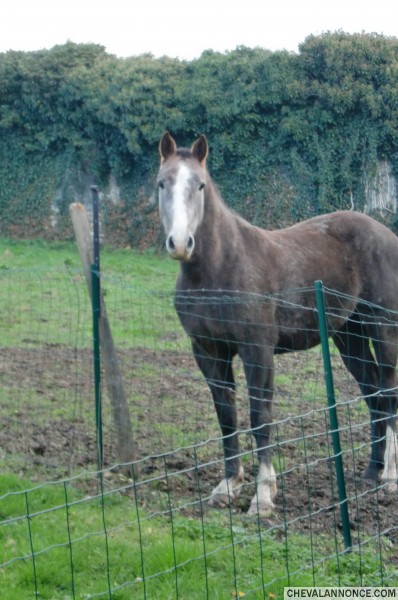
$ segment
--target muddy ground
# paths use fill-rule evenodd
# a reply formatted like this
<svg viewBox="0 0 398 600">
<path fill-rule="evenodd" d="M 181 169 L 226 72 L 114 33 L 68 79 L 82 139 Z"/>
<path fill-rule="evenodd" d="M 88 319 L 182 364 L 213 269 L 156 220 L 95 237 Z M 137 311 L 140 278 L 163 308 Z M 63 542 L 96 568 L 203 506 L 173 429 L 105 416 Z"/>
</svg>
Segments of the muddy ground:
<svg viewBox="0 0 398 600">
<path fill-rule="evenodd" d="M 142 348 L 119 352 L 129 406 L 138 464 L 135 493 L 147 510 L 162 511 L 169 507 L 193 518 L 212 509 L 207 507 L 206 499 L 222 477 L 224 467 L 218 427 L 209 392 L 188 352 L 155 351 Z M 96 445 L 94 395 L 91 352 L 51 345 L 36 348 L 27 344 L 26 348 L 0 350 L 0 458 L 6 469 L 38 481 L 60 479 L 96 468 Z M 275 514 L 262 520 L 266 526 L 315 533 L 331 533 L 341 528 L 336 478 L 320 351 L 277 357 L 277 388 L 275 396 L 274 463 L 278 473 L 278 491 Z M 353 539 L 360 541 L 367 537 L 380 535 L 395 547 L 398 563 L 398 497 L 363 480 L 362 475 L 368 460 L 370 434 L 367 409 L 354 383 L 336 358 L 334 373 L 348 503 Z M 254 491 L 253 482 L 257 468 L 252 438 L 249 433 L 242 433 L 241 448 L 244 454 L 245 480 L 241 495 L 231 509 L 238 514 L 246 512 Z M 118 462 L 117 436 L 104 384 L 103 395 L 104 463 L 108 468 Z M 242 372 L 238 365 L 238 399 L 240 428 L 249 430 L 248 408 Z M 132 488 L 117 468 L 107 471 L 105 481 L 109 489 L 120 489 L 120 493 L 132 493 Z M 96 477 L 77 478 L 76 484 L 90 492 Z"/>
</svg>

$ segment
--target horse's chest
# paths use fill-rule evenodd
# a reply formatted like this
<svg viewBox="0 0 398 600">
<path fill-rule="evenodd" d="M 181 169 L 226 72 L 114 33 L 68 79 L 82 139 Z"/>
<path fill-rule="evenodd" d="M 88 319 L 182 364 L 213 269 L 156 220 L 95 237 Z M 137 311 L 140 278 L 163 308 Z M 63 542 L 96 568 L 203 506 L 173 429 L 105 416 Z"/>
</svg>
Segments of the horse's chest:
<svg viewBox="0 0 398 600">
<path fill-rule="evenodd" d="M 199 293 L 191 295 L 185 294 L 176 294 L 175 307 L 182 325 L 189 336 L 206 336 L 210 337 L 221 336 L 225 338 L 226 334 L 231 332 L 231 327 L 233 323 L 233 316 L 225 313 L 230 313 L 220 299 L 212 296 Z"/>
<path fill-rule="evenodd" d="M 175 307 L 181 322 L 188 335 L 195 337 L 208 337 L 234 343 L 249 341 L 259 338 L 272 337 L 272 331 L 274 322 L 272 305 L 256 295 L 224 291 L 198 291 L 196 292 L 177 292 L 175 300 Z"/>
</svg>

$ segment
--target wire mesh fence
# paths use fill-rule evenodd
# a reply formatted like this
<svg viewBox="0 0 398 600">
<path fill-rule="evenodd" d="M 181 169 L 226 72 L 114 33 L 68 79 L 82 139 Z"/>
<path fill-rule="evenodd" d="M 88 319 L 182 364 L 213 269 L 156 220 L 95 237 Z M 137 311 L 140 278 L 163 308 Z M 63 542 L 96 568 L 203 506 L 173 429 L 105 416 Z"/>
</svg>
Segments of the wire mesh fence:
<svg viewBox="0 0 398 600">
<path fill-rule="evenodd" d="M 330 344 L 352 544 L 350 553 L 344 547 L 330 420 L 321 348 L 275 356 L 273 462 L 277 475 L 278 492 L 273 514 L 247 517 L 257 471 L 257 453 L 252 434 L 244 373 L 238 357 L 235 362 L 239 433 L 245 474 L 239 497 L 224 509 L 213 509 L 207 504 L 212 491 L 224 476 L 222 440 L 209 390 L 193 359 L 190 346 L 175 313 L 172 292 L 157 291 L 156 281 L 138 290 L 131 277 L 103 275 L 101 283 L 122 372 L 137 456 L 129 476 L 118 461 L 117 434 L 103 381 L 103 470 L 97 471 L 91 318 L 91 308 L 82 272 L 67 268 L 53 271 L 7 270 L 0 272 L 0 458 L 2 469 L 0 496 L 0 582 L 3 598 L 151 598 L 279 598 L 285 585 L 396 585 L 398 580 L 397 492 L 388 491 L 386 482 L 370 483 L 362 477 L 369 459 L 371 440 L 369 411 L 355 382 Z M 383 324 L 395 328 L 395 315 L 384 313 Z M 292 297 L 277 298 L 290 311 Z M 377 313 L 368 305 L 367 318 Z M 220 304 L 221 317 L 229 310 Z"/>
</svg>

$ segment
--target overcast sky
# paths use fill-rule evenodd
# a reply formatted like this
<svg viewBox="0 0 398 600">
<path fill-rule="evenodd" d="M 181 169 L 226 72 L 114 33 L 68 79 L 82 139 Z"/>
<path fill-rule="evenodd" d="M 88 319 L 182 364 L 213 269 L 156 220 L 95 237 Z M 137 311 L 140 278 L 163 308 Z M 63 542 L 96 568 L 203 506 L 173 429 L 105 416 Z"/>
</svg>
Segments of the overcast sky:
<svg viewBox="0 0 398 600">
<path fill-rule="evenodd" d="M 77 43 L 92 42 L 105 46 L 107 52 L 123 57 L 150 52 L 156 57 L 164 55 L 186 59 L 198 57 L 206 48 L 220 51 L 233 50 L 240 44 L 251 47 L 260 46 L 271 50 L 284 49 L 296 52 L 298 46 L 308 35 L 341 29 L 346 32 L 375 32 L 390 36 L 398 36 L 398 0 L 239 0 L 106 0 L 2 0 L 0 11 L 0 53 L 10 49 L 29 51 L 52 47 L 70 40 Z"/>
</svg>

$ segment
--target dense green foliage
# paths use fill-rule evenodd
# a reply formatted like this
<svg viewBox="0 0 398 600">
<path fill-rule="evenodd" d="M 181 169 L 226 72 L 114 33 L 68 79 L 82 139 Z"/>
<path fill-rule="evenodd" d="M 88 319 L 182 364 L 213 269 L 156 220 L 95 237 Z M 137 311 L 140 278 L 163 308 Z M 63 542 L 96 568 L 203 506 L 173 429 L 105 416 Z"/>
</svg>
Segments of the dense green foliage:
<svg viewBox="0 0 398 600">
<path fill-rule="evenodd" d="M 155 59 L 150 55 L 121 59 L 107 54 L 102 46 L 67 44 L 35 53 L 9 52 L 0 55 L 0 228 L 3 234 L 55 236 L 50 224 L 51 208 L 55 204 L 59 212 L 58 237 L 67 223 L 67 205 L 86 193 L 90 183 L 98 183 L 106 193 L 112 180 L 119 188 L 118 202 L 104 201 L 104 213 L 108 236 L 113 233 L 120 242 L 139 243 L 154 239 L 153 208 L 146 199 L 151 195 L 158 161 L 157 146 L 162 132 L 168 128 L 182 145 L 190 144 L 196 135 L 204 131 L 210 142 L 209 168 L 229 204 L 254 222 L 266 226 L 278 226 L 301 217 L 335 209 L 364 206 L 364 176 L 372 178 L 378 161 L 387 159 L 398 173 L 398 40 L 373 34 L 347 34 L 340 32 L 307 37 L 297 54 L 242 47 L 225 54 L 208 51 L 191 63 L 168 58 Z"/>
</svg>

